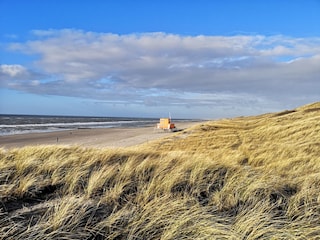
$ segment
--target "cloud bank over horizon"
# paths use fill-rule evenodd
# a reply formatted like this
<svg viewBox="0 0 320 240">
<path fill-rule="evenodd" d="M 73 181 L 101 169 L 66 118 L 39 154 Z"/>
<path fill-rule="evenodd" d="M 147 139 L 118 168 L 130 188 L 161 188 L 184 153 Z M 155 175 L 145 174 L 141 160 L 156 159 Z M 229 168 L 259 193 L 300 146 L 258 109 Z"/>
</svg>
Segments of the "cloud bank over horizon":
<svg viewBox="0 0 320 240">
<path fill-rule="evenodd" d="M 167 107 L 177 111 L 198 111 L 205 117 L 213 117 L 212 108 L 218 108 L 227 115 L 247 114 L 294 107 L 308 102 L 319 101 L 320 77 L 320 38 L 297 38 L 280 35 L 269 36 L 257 35 L 213 36 L 202 35 L 190 36 L 159 32 L 151 33 L 138 33 L 123 35 L 108 33 L 87 32 L 73 29 L 61 30 L 34 30 L 32 40 L 8 44 L 7 51 L 35 57 L 35 61 L 28 65 L 16 64 L 0 64 L 1 87 L 34 94 L 66 96 L 90 99 L 98 104 L 125 105 L 134 105 L 144 107 Z"/>
</svg>

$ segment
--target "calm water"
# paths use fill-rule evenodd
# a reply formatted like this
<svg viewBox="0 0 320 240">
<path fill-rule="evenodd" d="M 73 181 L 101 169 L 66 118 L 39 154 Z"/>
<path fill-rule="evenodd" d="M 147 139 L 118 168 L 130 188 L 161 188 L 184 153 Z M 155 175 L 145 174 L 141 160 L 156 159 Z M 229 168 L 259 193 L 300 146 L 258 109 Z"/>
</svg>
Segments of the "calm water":
<svg viewBox="0 0 320 240">
<path fill-rule="evenodd" d="M 124 127 L 139 127 L 155 125 L 158 119 L 142 118 L 128 118 L 106 117 L 86 117 L 52 116 L 19 115 L 0 115 L 0 135 L 7 135 L 28 133 L 35 132 L 46 132 L 77 129 L 86 128 L 101 128 Z"/>
</svg>

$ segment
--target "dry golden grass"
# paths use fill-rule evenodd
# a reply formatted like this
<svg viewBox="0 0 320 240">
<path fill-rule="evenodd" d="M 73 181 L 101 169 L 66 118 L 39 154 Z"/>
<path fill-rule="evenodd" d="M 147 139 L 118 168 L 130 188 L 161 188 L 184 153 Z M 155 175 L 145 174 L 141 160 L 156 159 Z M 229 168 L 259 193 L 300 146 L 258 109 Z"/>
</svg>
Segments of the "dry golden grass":
<svg viewBox="0 0 320 240">
<path fill-rule="evenodd" d="M 320 103 L 314 103 L 291 111 L 207 122 L 174 134 L 169 137 L 130 148 L 116 149 L 102 149 L 56 146 L 29 147 L 0 151 L 0 239 L 170 239 L 320 239 Z"/>
</svg>

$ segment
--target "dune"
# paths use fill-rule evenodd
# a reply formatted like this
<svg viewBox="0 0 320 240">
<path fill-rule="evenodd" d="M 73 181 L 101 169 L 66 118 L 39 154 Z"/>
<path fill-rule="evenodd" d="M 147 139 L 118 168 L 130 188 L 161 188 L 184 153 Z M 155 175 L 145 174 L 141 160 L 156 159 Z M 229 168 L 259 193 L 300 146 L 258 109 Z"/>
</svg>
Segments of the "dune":
<svg viewBox="0 0 320 240">
<path fill-rule="evenodd" d="M 0 239 L 7 239 L 320 239 L 320 220 L 320 102 L 281 112 L 198 123 L 179 132 L 169 134 L 151 140 L 116 148 L 84 145 L 80 146 L 60 144 L 4 148 L 0 153 Z"/>
</svg>

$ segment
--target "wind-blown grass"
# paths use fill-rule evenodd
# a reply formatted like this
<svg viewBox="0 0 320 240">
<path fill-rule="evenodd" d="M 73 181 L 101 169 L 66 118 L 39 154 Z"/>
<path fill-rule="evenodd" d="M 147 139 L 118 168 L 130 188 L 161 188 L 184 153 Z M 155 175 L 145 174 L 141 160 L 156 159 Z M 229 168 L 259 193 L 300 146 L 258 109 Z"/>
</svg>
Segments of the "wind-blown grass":
<svg viewBox="0 0 320 240">
<path fill-rule="evenodd" d="M 7 150 L 2 150 L 0 156 L 0 239 L 7 239 L 318 239 L 320 235 L 320 103 L 314 103 L 291 111 L 207 122 L 174 134 L 169 137 L 130 148 L 116 149 L 103 149 L 55 146 L 41 146 Z"/>
</svg>

